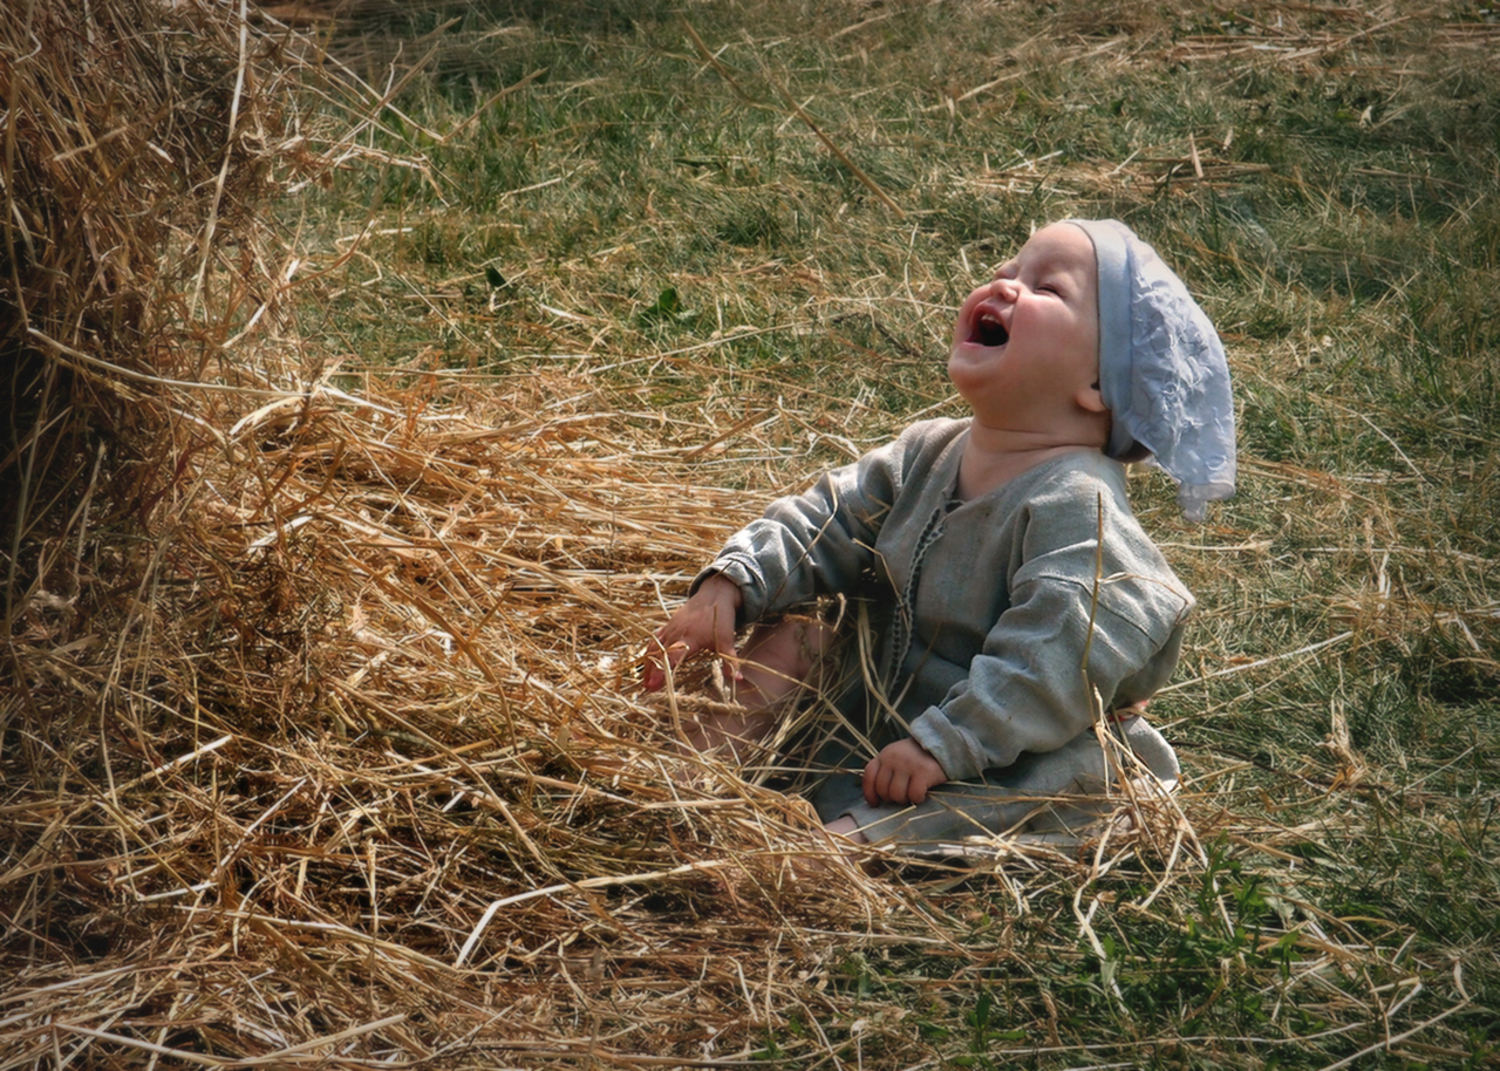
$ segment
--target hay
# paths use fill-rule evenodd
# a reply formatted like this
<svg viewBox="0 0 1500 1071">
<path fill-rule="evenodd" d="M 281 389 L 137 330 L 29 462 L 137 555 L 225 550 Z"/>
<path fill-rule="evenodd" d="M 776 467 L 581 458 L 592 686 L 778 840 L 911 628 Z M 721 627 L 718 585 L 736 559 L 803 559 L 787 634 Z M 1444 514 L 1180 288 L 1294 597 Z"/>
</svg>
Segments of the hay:
<svg viewBox="0 0 1500 1071">
<path fill-rule="evenodd" d="M 205 342 L 248 314 L 249 288 L 263 282 L 253 209 L 269 183 L 271 162 L 297 164 L 305 152 L 271 143 L 285 127 L 278 80 L 262 63 L 275 42 L 241 40 L 222 11 L 207 5 L 164 6 L 152 0 L 121 0 L 96 7 L 82 23 L 72 4 L 8 4 L 3 27 L 4 243 L 0 250 L 0 357 L 11 371 L 5 412 L 14 434 L 0 466 L 0 493 L 18 506 L 2 527 L 7 571 L 6 633 L 34 605 L 70 608 L 81 592 L 81 528 L 92 505 L 115 519 L 145 515 L 163 492 L 164 453 L 151 444 L 160 378 L 196 379 L 204 369 Z"/>
<path fill-rule="evenodd" d="M 165 520 L 145 599 L 125 592 L 113 626 L 62 645 L 35 631 L 11 646 L 32 700 L 9 694 L 1 835 L 15 848 L 0 879 L 6 917 L 3 1040 L 18 1067 L 67 1057 L 133 1067 L 159 1055 L 189 1065 L 478 1066 L 490 1061 L 736 1066 L 791 1017 L 814 1023 L 872 1016 L 870 997 L 816 980 L 846 973 L 850 959 L 900 945 L 985 970 L 1013 956 L 1004 943 L 955 946 L 941 922 L 943 887 L 975 871 L 932 869 L 933 889 L 870 878 L 823 842 L 808 808 L 717 765 L 679 757 L 664 704 L 637 699 L 627 680 L 657 599 L 745 514 L 735 494 L 703 492 L 686 504 L 658 461 L 634 462 L 614 447 L 641 429 L 604 412 L 539 417 L 544 387 L 477 381 L 397 369 L 354 401 L 323 386 L 269 410 L 237 395 L 183 396 L 226 440 L 191 458 L 192 482 Z M 1200 855 L 1177 807 L 1140 801 L 1140 824 L 1078 852 L 1014 847 L 985 867 L 1011 896 L 1018 926 L 1049 891 L 1071 888 L 1082 933 L 1111 874 L 1140 874 L 1143 837 L 1156 885 Z M 898 1007 L 877 1005 L 866 1043 L 888 1028 L 895 1053 L 907 1048 Z M 840 1052 L 847 1041 L 812 1038 L 810 1051 Z M 1055 955 L 1072 955 L 1069 928 L 1057 929 Z"/>
</svg>

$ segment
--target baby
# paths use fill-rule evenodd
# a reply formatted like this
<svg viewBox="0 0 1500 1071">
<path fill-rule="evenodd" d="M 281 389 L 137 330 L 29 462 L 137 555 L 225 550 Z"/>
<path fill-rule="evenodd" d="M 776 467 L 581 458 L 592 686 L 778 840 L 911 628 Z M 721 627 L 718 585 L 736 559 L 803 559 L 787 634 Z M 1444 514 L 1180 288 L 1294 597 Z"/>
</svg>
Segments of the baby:
<svg viewBox="0 0 1500 1071">
<path fill-rule="evenodd" d="M 1234 491 L 1234 428 L 1228 368 L 1218 335 L 1179 279 L 1132 230 L 1115 221 L 1065 221 L 1042 228 L 961 305 L 947 370 L 972 417 L 915 423 L 891 443 L 825 476 L 808 492 L 773 502 L 763 517 L 739 532 L 694 582 L 689 599 L 659 631 L 645 670 L 645 686 L 657 690 L 681 659 L 705 650 L 726 658 L 742 712 L 704 716 L 688 728 L 694 747 L 739 749 L 765 736 L 830 658 L 830 627 L 786 611 L 830 593 L 867 599 L 878 621 L 876 648 L 846 655 L 857 683 L 835 698 L 843 723 L 819 748 L 813 765 L 827 773 L 809 794 L 828 830 L 918 852 L 980 833 L 1063 834 L 1098 815 L 1112 769 L 1095 718 L 1163 782 L 1174 784 L 1179 772 L 1173 749 L 1140 713 L 1174 670 L 1193 600 L 1136 520 L 1127 501 L 1124 462 L 1151 457 L 1179 483 L 1179 501 L 1191 520 Z M 744 652 L 736 650 L 735 629 L 753 624 Z"/>
</svg>

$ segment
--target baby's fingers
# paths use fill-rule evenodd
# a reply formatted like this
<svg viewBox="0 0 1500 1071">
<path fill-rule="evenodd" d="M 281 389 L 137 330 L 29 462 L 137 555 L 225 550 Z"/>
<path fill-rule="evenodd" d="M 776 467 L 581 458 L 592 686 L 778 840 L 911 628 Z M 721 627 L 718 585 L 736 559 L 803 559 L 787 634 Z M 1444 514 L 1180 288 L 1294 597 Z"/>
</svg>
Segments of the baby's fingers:
<svg viewBox="0 0 1500 1071">
<path fill-rule="evenodd" d="M 862 789 L 865 800 L 870 806 L 876 806 L 880 804 L 884 796 L 882 780 L 888 781 L 890 777 L 890 769 L 883 767 L 878 756 L 867 765 L 862 780 Z"/>
<path fill-rule="evenodd" d="M 654 637 L 649 641 L 644 660 L 644 676 L 643 685 L 646 691 L 660 690 L 665 684 L 668 670 L 673 669 L 689 654 L 691 649 L 688 643 L 680 640 L 664 645 L 662 637 Z"/>
<path fill-rule="evenodd" d="M 877 799 L 874 788 L 874 782 L 878 772 L 878 759 L 869 761 L 864 771 L 861 780 L 862 793 L 866 803 L 872 806 L 876 805 Z"/>
<path fill-rule="evenodd" d="M 735 636 L 732 623 L 726 628 L 721 626 L 716 629 L 715 638 L 715 652 L 723 658 L 733 680 L 738 681 L 743 680 L 743 674 L 740 668 L 738 651 L 735 642 Z"/>
</svg>

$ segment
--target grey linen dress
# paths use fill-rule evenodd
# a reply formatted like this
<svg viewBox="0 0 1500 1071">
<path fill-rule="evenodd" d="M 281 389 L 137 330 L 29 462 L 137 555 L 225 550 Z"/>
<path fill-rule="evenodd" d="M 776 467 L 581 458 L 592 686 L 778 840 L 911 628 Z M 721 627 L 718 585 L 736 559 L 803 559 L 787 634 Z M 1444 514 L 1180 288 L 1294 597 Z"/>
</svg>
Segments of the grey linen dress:
<svg viewBox="0 0 1500 1071">
<path fill-rule="evenodd" d="M 1112 768 L 1102 740 L 1120 740 L 1161 782 L 1174 783 L 1179 771 L 1171 746 L 1142 717 L 1107 718 L 1095 729 L 1095 691 L 1106 713 L 1148 698 L 1167 681 L 1180 655 L 1183 623 L 1195 603 L 1129 509 L 1123 465 L 1084 447 L 1039 465 L 984 496 L 961 502 L 954 497 L 969 421 L 937 420 L 912 425 L 894 442 L 824 476 L 807 493 L 776 500 L 759 519 L 737 533 L 699 579 L 720 572 L 743 590 L 742 625 L 774 616 L 827 593 L 869 598 L 881 623 L 873 666 L 839 703 L 851 731 L 836 733 L 818 752 L 816 765 L 828 772 L 810 795 L 824 821 L 852 814 L 870 840 L 920 852 L 984 833 L 1057 834 L 1094 820 L 1103 811 Z M 876 748 L 908 734 L 937 759 L 949 779 L 921 805 L 867 805 L 860 790 L 860 772 Z"/>
</svg>

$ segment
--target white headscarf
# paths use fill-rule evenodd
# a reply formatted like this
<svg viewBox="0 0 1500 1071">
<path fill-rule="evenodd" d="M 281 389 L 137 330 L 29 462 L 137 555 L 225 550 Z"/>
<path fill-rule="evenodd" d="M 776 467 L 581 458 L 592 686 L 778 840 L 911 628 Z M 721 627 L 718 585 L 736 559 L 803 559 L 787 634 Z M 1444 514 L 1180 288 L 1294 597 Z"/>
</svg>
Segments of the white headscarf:
<svg viewBox="0 0 1500 1071">
<path fill-rule="evenodd" d="M 1151 451 L 1156 463 L 1179 483 L 1178 501 L 1189 520 L 1203 521 L 1208 503 L 1234 494 L 1236 469 L 1233 401 L 1225 351 L 1216 331 L 1186 287 L 1148 244 L 1116 220 L 1067 220 L 1085 231 L 1093 244 L 1097 262 L 1100 333 L 1100 389 L 1113 418 L 1111 436 L 1104 452 L 1112 457 L 1125 456 L 1137 444 Z"/>
</svg>

